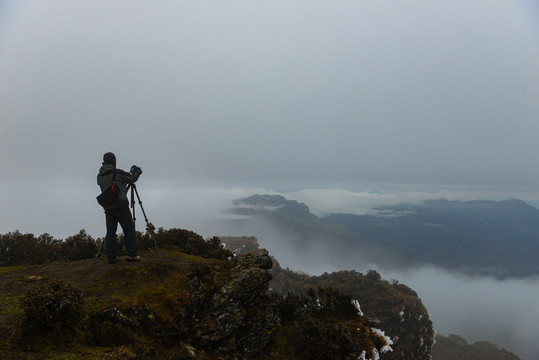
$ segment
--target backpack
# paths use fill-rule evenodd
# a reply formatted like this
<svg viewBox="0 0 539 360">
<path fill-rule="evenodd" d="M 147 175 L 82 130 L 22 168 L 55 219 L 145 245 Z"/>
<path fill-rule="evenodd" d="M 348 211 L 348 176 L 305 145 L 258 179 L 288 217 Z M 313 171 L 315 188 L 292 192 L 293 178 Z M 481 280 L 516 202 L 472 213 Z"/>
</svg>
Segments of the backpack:
<svg viewBox="0 0 539 360">
<path fill-rule="evenodd" d="M 103 191 L 100 195 L 96 197 L 97 201 L 102 207 L 106 209 L 112 204 L 119 194 L 120 190 L 119 186 L 116 183 L 116 171 L 114 171 L 112 183 L 111 187 L 110 187 Z"/>
</svg>

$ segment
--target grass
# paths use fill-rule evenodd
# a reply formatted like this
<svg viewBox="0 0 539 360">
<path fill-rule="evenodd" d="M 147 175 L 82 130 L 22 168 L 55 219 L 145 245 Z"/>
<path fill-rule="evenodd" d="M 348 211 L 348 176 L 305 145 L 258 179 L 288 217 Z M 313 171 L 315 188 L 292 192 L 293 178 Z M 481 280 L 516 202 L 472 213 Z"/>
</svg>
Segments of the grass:
<svg viewBox="0 0 539 360">
<path fill-rule="evenodd" d="M 0 294 L 0 315 L 15 315 L 22 314 L 22 311 L 19 306 L 19 302 L 20 294 Z"/>
<path fill-rule="evenodd" d="M 0 275 L 8 274 L 8 273 L 16 271 L 21 271 L 26 269 L 28 267 L 25 265 L 18 265 L 14 266 L 0 266 Z"/>
<path fill-rule="evenodd" d="M 18 349 L 10 345 L 7 341 L 0 342 L 0 360 L 41 360 L 45 359 L 52 360 L 92 360 L 96 359 L 111 360 L 125 360 L 136 359 L 135 352 L 124 347 L 113 348 L 101 347 L 76 346 L 60 349 L 54 346 L 39 347 L 39 349 Z"/>
</svg>

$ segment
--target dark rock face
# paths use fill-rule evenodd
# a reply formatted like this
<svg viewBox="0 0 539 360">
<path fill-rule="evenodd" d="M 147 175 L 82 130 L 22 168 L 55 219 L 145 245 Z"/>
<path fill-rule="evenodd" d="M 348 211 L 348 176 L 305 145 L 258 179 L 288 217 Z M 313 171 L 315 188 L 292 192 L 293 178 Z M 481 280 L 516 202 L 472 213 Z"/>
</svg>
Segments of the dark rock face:
<svg viewBox="0 0 539 360">
<path fill-rule="evenodd" d="M 200 333 L 201 341 L 203 345 L 219 343 L 219 351 L 229 352 L 241 348 L 246 355 L 254 355 L 258 353 L 266 346 L 275 330 L 279 328 L 280 323 L 278 315 L 268 303 L 268 299 L 265 295 L 271 276 L 268 270 L 271 268 L 272 262 L 266 249 L 261 249 L 253 252 L 238 256 L 236 260 L 236 265 L 231 272 L 235 274 L 232 280 L 213 295 L 209 305 L 209 312 L 203 321 L 205 325 Z"/>
</svg>

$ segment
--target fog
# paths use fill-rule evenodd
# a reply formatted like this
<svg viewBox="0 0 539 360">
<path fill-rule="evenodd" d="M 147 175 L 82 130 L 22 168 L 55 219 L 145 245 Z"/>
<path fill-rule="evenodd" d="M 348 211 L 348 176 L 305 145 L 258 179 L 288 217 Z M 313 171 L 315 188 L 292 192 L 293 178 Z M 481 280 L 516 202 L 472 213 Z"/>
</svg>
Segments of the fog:
<svg viewBox="0 0 539 360">
<path fill-rule="evenodd" d="M 232 0 L 225 2 L 162 1 L 159 6 L 141 1 L 79 1 L 56 0 L 46 1 L 0 1 L 0 171 L 1 181 L 50 178 L 60 181 L 81 181 L 92 176 L 104 152 L 113 151 L 124 168 L 136 163 L 157 180 L 249 184 L 254 187 L 269 182 L 307 188 L 310 182 L 382 182 L 490 186 L 535 186 L 539 177 L 537 139 L 539 135 L 539 49 L 537 3 L 531 0 L 417 1 L 406 3 L 348 0 L 337 2 L 296 0 L 284 2 Z"/>
<path fill-rule="evenodd" d="M 470 343 L 477 341 L 486 340 L 514 353 L 522 359 L 530 360 L 539 358 L 539 347 L 536 340 L 539 329 L 539 278 L 498 280 L 490 277 L 472 277 L 451 273 L 441 269 L 430 267 L 400 273 L 381 271 L 382 276 L 389 279 L 396 279 L 414 289 L 418 294 L 431 315 L 436 331 L 444 335 L 457 334 L 462 336 Z"/>
</svg>

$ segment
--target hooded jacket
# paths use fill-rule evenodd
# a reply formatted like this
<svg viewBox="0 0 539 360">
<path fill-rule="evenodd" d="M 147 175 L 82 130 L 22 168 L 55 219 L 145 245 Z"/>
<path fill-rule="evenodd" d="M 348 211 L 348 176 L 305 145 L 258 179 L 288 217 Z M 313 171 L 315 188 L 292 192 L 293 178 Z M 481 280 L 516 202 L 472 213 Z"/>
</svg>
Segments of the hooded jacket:
<svg viewBox="0 0 539 360">
<path fill-rule="evenodd" d="M 116 184 L 119 188 L 119 193 L 115 200 L 109 205 L 107 210 L 114 210 L 129 206 L 129 201 L 127 195 L 127 185 L 133 184 L 138 180 L 139 174 L 133 174 L 117 168 L 113 165 L 109 164 L 105 164 L 100 167 L 97 177 L 97 184 L 101 187 L 101 193 L 111 187 L 113 181 L 114 173 L 116 171 Z"/>
</svg>

